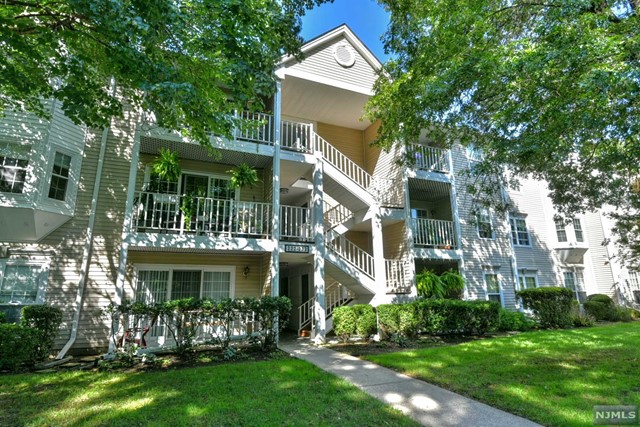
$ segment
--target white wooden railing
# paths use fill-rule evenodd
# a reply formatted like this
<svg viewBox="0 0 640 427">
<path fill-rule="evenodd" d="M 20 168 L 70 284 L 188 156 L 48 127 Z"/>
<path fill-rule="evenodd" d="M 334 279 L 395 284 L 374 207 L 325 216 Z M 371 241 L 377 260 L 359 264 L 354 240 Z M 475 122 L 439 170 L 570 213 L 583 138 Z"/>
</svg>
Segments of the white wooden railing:
<svg viewBox="0 0 640 427">
<path fill-rule="evenodd" d="M 325 288 L 325 315 L 327 319 L 333 312 L 336 308 L 346 304 L 355 297 L 355 294 L 339 282 L 334 282 Z M 299 326 L 298 335 L 306 327 L 310 325 L 312 329 L 315 324 L 315 307 L 316 297 L 314 296 L 300 305 L 298 309 L 299 313 Z"/>
<path fill-rule="evenodd" d="M 325 239 L 326 247 L 345 261 L 356 268 L 363 273 L 371 278 L 374 278 L 374 260 L 372 256 L 344 237 L 332 231 L 325 233 Z"/>
<path fill-rule="evenodd" d="M 287 121 L 281 121 L 281 147 L 288 150 L 304 152 L 313 152 L 312 137 L 313 132 L 311 124 Z"/>
<path fill-rule="evenodd" d="M 282 204 L 280 212 L 280 221 L 281 237 L 283 238 L 295 240 L 312 240 L 310 224 L 311 224 L 311 213 L 309 208 L 283 205 Z"/>
<path fill-rule="evenodd" d="M 314 139 L 314 149 L 322 153 L 323 159 L 332 165 L 365 190 L 370 186 L 371 179 L 371 175 L 341 152 L 321 137 L 315 133 L 311 133 Z"/>
<path fill-rule="evenodd" d="M 449 152 L 448 150 L 421 144 L 412 144 L 413 155 L 415 160 L 415 168 L 423 170 L 446 173 L 450 172 L 449 163 Z"/>
<path fill-rule="evenodd" d="M 344 206 L 340 204 L 338 204 L 332 207 L 325 202 L 324 207 L 324 222 L 327 229 L 329 230 L 336 226 L 344 223 L 349 219 L 353 217 L 353 212 Z"/>
<path fill-rule="evenodd" d="M 408 270 L 405 261 L 400 259 L 385 259 L 386 285 L 387 292 L 391 292 L 395 293 L 399 291 L 404 291 L 408 288 L 410 284 L 408 276 Z"/>
<path fill-rule="evenodd" d="M 145 192 L 136 192 L 135 205 L 133 216 L 133 223 L 137 232 L 168 232 L 180 234 L 188 233 L 267 236 L 271 233 L 272 203 L 236 201 L 184 195 L 168 194 Z"/>
<path fill-rule="evenodd" d="M 424 246 L 435 247 L 443 249 L 448 249 L 457 248 L 453 221 L 416 218 L 412 219 L 414 243 L 417 246 Z"/>
<path fill-rule="evenodd" d="M 235 135 L 236 139 L 259 143 L 272 144 L 274 139 L 274 129 L 275 123 L 273 115 L 264 113 L 243 111 L 237 114 L 238 118 L 244 122 L 235 131 Z"/>
</svg>

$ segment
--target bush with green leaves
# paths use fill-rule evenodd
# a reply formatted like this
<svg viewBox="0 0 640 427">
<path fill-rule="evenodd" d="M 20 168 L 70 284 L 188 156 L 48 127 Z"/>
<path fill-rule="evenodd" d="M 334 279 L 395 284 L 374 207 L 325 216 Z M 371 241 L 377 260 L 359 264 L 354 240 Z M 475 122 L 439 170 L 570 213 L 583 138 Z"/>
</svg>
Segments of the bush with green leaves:
<svg viewBox="0 0 640 427">
<path fill-rule="evenodd" d="M 377 323 L 376 314 L 372 306 L 365 304 L 360 304 L 351 306 L 356 316 L 356 334 L 361 337 L 366 339 L 371 336 L 377 334 Z"/>
<path fill-rule="evenodd" d="M 535 322 L 527 317 L 523 312 L 511 311 L 500 307 L 497 330 L 502 332 L 513 331 L 527 331 L 533 329 L 535 326 Z"/>
<path fill-rule="evenodd" d="M 36 360 L 41 361 L 49 357 L 62 322 L 62 311 L 58 308 L 47 305 L 29 305 L 22 308 L 21 325 L 35 330 L 38 336 L 38 345 L 36 351 Z"/>
<path fill-rule="evenodd" d="M 344 341 L 348 340 L 352 336 L 356 334 L 357 322 L 357 316 L 356 314 L 351 306 L 342 306 L 336 308 L 333 312 L 333 330 L 337 337 Z"/>
<path fill-rule="evenodd" d="M 401 335 L 405 337 L 412 338 L 417 335 L 419 326 L 419 320 L 415 309 L 415 305 L 411 303 L 403 304 L 387 304 L 379 305 L 376 309 L 378 316 L 380 331 L 384 337 L 390 337 L 394 335 Z"/>
<path fill-rule="evenodd" d="M 482 335 L 491 330 L 495 329 L 498 323 L 500 304 L 492 301 L 466 301 L 445 299 L 443 300 L 418 300 L 414 302 L 419 320 L 419 327 L 422 332 L 433 335 L 472 334 Z"/>
<path fill-rule="evenodd" d="M 6 323 L 6 319 L 7 317 L 5 312 L 1 311 L 0 312 L 0 324 Z"/>
<path fill-rule="evenodd" d="M 40 338 L 40 332 L 32 328 L 20 325 L 4 323 L 0 325 L 0 370 L 18 371 L 22 369 L 30 368 L 39 360 Z"/>
<path fill-rule="evenodd" d="M 610 321 L 615 321 L 616 316 L 615 303 L 609 296 L 602 294 L 594 294 L 588 296 L 584 304 L 585 311 L 594 318 L 599 321 L 607 320 Z"/>
<path fill-rule="evenodd" d="M 521 290 L 515 294 L 521 299 L 525 308 L 532 310 L 536 319 L 542 328 L 566 328 L 573 325 L 573 309 L 575 301 L 574 291 L 570 289 L 559 287 L 541 287 Z"/>
</svg>

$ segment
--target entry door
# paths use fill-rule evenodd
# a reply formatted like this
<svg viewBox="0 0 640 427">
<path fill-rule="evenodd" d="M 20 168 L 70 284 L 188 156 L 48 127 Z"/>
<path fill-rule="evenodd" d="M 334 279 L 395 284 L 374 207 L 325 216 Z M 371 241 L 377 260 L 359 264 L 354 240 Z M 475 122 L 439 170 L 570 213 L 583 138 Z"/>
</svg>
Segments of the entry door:
<svg viewBox="0 0 640 427">
<path fill-rule="evenodd" d="M 309 300 L 309 275 L 307 274 L 303 274 L 301 280 L 301 304 L 302 304 Z"/>
</svg>

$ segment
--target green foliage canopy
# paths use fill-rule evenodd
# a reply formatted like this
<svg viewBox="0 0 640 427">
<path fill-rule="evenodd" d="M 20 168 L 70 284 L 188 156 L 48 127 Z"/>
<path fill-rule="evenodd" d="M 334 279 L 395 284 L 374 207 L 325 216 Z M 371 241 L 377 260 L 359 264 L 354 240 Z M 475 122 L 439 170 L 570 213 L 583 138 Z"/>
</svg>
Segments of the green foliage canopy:
<svg viewBox="0 0 640 427">
<path fill-rule="evenodd" d="M 273 68 L 283 54 L 298 54 L 302 41 L 299 35 L 301 16 L 310 8 L 326 0 L 206 0 L 190 1 L 158 0 L 147 2 L 128 0 L 3 0 L 0 11 L 0 110 L 23 107 L 46 118 L 41 99 L 56 98 L 63 102 L 64 113 L 77 123 L 98 127 L 106 126 L 111 118 L 123 115 L 124 100 L 153 113 L 158 124 L 168 129 L 182 131 L 202 142 L 206 142 L 210 131 L 227 135 L 234 124 L 228 113 L 235 110 L 264 108 L 263 100 L 275 92 Z M 117 82 L 118 96 L 114 96 L 108 88 L 111 77 Z"/>
<path fill-rule="evenodd" d="M 384 39 L 385 49 L 394 56 L 385 66 L 367 110 L 368 118 L 381 120 L 378 143 L 387 148 L 397 140 L 409 144 L 421 137 L 450 144 L 457 142 L 480 149 L 485 159 L 474 169 L 477 174 L 502 177 L 505 164 L 515 179 L 530 176 L 548 181 L 552 199 L 562 215 L 568 216 L 608 204 L 620 208 L 622 212 L 635 212 L 640 206 L 638 181 L 640 162 L 640 1 L 573 0 L 569 1 L 491 0 L 463 1 L 409 0 L 405 1 L 381 0 L 391 15 L 390 25 Z M 635 230 L 635 237 L 625 243 L 640 250 L 638 215 L 619 216 L 626 239 Z"/>
</svg>

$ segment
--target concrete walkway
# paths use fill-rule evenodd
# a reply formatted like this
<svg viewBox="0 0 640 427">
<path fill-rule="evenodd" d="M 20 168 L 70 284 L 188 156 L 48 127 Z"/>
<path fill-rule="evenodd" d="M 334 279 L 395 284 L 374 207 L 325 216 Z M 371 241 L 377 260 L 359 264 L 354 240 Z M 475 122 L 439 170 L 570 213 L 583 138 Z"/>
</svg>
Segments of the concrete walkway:
<svg viewBox="0 0 640 427">
<path fill-rule="evenodd" d="M 425 426 L 521 427 L 540 426 L 535 423 L 441 388 L 346 354 L 313 345 L 309 340 L 291 339 L 281 341 L 279 348 L 293 356 L 307 361 L 326 371 L 342 378 L 355 385 L 367 393 L 383 402 L 392 406 Z"/>
</svg>

